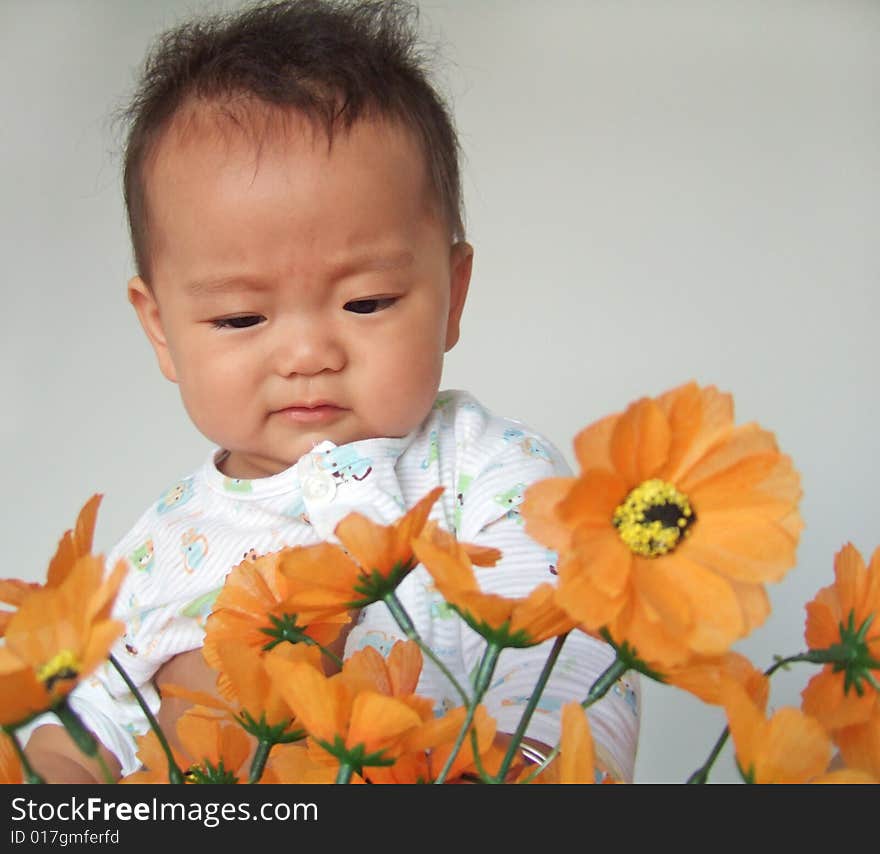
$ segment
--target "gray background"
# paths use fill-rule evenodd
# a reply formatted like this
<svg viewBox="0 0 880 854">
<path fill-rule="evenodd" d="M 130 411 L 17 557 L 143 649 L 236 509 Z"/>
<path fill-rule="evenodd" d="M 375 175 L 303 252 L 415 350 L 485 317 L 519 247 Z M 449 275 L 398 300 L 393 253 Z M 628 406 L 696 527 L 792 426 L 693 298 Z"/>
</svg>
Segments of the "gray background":
<svg viewBox="0 0 880 854">
<path fill-rule="evenodd" d="M 832 580 L 833 554 L 849 539 L 867 556 L 880 541 L 877 440 L 880 411 L 877 325 L 880 250 L 880 3 L 870 0 L 601 2 L 452 0 L 421 3 L 425 31 L 441 48 L 440 83 L 454 104 L 463 147 L 469 236 L 476 248 L 475 269 L 461 342 L 448 358 L 443 386 L 468 388 L 498 413 L 521 419 L 554 439 L 572 461 L 571 442 L 578 429 L 644 395 L 654 395 L 691 378 L 733 392 L 741 421 L 756 420 L 773 432 L 803 474 L 805 528 L 796 569 L 770 591 L 774 610 L 766 625 L 736 647 L 760 666 L 803 649 L 804 604 Z M 174 386 L 162 379 L 124 293 L 132 269 L 119 188 L 119 133 L 112 123 L 153 35 L 193 11 L 235 5 L 175 0 L 0 0 L 0 227 L 3 324 L 0 421 L 7 482 L 1 525 L 7 555 L 1 575 L 41 580 L 57 539 L 92 492 L 104 493 L 96 537 L 98 550 L 106 551 L 168 484 L 198 466 L 209 446 L 188 421 Z M 646 683 L 637 782 L 682 782 L 707 754 L 724 724 L 722 712 L 674 689 Z M 771 705 L 797 704 L 809 669 L 774 676 Z M 728 747 L 712 779 L 736 780 Z"/>
</svg>

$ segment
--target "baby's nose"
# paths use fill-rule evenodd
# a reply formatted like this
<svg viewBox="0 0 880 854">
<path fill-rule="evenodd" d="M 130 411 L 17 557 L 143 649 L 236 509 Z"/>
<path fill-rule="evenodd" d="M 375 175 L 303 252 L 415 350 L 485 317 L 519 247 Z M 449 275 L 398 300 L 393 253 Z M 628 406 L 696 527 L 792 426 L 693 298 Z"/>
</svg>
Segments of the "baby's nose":
<svg viewBox="0 0 880 854">
<path fill-rule="evenodd" d="M 283 376 L 298 375 L 310 376 L 326 371 L 339 371 L 346 365 L 346 356 L 344 347 L 330 325 L 317 319 L 304 319 L 295 323 L 287 323 L 278 329 L 278 339 L 275 345 L 274 363 L 276 371 Z"/>
</svg>

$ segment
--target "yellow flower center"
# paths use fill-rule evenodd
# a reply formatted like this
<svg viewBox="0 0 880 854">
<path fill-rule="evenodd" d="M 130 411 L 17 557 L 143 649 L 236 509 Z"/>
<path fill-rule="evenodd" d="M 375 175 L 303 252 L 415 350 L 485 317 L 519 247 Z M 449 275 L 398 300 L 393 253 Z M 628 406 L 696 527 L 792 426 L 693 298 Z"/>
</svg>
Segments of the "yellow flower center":
<svg viewBox="0 0 880 854">
<path fill-rule="evenodd" d="M 47 691 L 51 692 L 56 682 L 71 679 L 76 679 L 79 675 L 81 664 L 73 651 L 68 648 L 60 652 L 38 670 L 36 675 L 39 680 L 45 684 Z"/>
<path fill-rule="evenodd" d="M 647 557 L 657 557 L 668 553 L 678 545 L 681 539 L 690 533 L 690 528 L 696 518 L 687 496 L 680 492 L 672 485 L 660 479 L 651 479 L 642 483 L 628 494 L 624 502 L 615 509 L 612 521 L 624 543 L 636 554 Z"/>
</svg>

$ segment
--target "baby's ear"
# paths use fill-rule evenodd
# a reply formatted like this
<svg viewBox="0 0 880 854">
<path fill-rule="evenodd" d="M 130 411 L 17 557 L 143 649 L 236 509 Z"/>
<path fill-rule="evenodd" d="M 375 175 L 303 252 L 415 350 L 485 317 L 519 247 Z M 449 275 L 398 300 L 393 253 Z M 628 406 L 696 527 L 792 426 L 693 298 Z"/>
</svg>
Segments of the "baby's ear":
<svg viewBox="0 0 880 854">
<path fill-rule="evenodd" d="M 447 324 L 445 348 L 447 352 L 457 343 L 460 333 L 460 322 L 466 299 L 472 270 L 473 254 L 473 247 L 465 242 L 460 242 L 453 245 L 450 252 L 450 298 Z"/>
<path fill-rule="evenodd" d="M 128 297 L 136 312 L 140 322 L 156 354 L 160 369 L 164 376 L 172 382 L 177 382 L 177 376 L 164 331 L 157 301 L 151 289 L 139 276 L 135 276 L 128 282 Z"/>
</svg>

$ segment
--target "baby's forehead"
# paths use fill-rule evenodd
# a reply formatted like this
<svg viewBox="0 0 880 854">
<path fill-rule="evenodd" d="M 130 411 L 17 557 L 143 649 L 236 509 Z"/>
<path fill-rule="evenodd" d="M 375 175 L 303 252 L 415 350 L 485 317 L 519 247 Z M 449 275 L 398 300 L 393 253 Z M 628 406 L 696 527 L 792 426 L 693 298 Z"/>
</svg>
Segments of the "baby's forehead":
<svg viewBox="0 0 880 854">
<path fill-rule="evenodd" d="M 236 156 L 251 156 L 257 161 L 261 152 L 270 147 L 283 149 L 303 146 L 303 142 L 331 152 L 335 141 L 344 135 L 351 144 L 357 144 L 358 135 L 351 132 L 358 126 L 369 123 L 381 127 L 390 134 L 407 136 L 414 143 L 419 157 L 425 159 L 415 135 L 400 121 L 371 109 L 351 121 L 341 121 L 319 109 L 312 111 L 292 106 L 271 104 L 252 96 L 235 95 L 220 99 L 190 98 L 179 107 L 157 136 L 148 160 L 147 179 L 151 166 L 161 157 L 173 157 L 176 151 L 192 147 L 199 149 L 215 148 Z"/>
<path fill-rule="evenodd" d="M 223 175 L 241 175 L 241 188 L 252 187 L 267 167 L 281 180 L 296 174 L 296 184 L 322 190 L 320 175 L 349 174 L 354 181 L 362 178 L 352 173 L 353 163 L 362 175 L 365 169 L 389 182 L 395 175 L 409 187 L 406 196 L 393 197 L 406 206 L 414 199 L 420 210 L 444 220 L 440 200 L 431 179 L 430 163 L 418 137 L 401 121 L 375 112 L 363 113 L 351 122 L 333 122 L 294 107 L 278 106 L 245 96 L 223 99 L 189 99 L 168 122 L 161 137 L 156 138 L 144 161 L 143 183 L 146 218 L 161 232 L 158 217 L 167 222 L 191 197 L 180 189 L 185 186 L 214 187 L 222 194 Z"/>
</svg>

